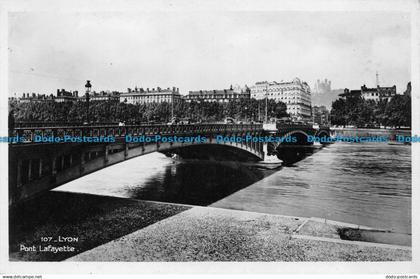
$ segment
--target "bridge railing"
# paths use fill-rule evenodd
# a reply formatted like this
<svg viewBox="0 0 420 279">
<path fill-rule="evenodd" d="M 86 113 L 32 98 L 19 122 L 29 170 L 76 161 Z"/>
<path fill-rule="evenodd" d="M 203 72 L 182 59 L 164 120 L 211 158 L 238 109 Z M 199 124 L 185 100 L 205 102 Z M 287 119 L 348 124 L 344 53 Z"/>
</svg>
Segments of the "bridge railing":
<svg viewBox="0 0 420 279">
<path fill-rule="evenodd" d="M 306 124 L 284 123 L 278 123 L 277 122 L 276 127 L 279 130 L 296 129 L 312 129 L 313 127 L 312 125 Z"/>
<path fill-rule="evenodd" d="M 67 127 L 84 126 L 83 122 L 57 122 L 49 121 L 45 122 L 39 121 L 27 121 L 25 122 L 19 121 L 14 123 L 14 127 L 17 128 L 28 128 L 32 127 L 36 128 L 37 127 Z M 118 122 L 98 122 L 100 123 L 95 123 L 95 126 L 115 126 L 119 124 Z"/>
<path fill-rule="evenodd" d="M 11 131 L 11 137 L 18 137 L 23 140 L 19 143 L 32 143 L 36 142 L 36 137 L 63 138 L 67 136 L 72 137 L 107 137 L 111 136 L 116 138 L 128 135 L 134 136 L 173 135 L 184 135 L 188 134 L 193 135 L 233 132 L 245 132 L 258 131 L 262 130 L 262 124 L 198 124 L 169 125 L 160 124 L 156 125 L 132 125 L 120 126 L 116 125 L 98 126 L 76 126 L 54 127 L 26 127 L 16 128 Z"/>
</svg>

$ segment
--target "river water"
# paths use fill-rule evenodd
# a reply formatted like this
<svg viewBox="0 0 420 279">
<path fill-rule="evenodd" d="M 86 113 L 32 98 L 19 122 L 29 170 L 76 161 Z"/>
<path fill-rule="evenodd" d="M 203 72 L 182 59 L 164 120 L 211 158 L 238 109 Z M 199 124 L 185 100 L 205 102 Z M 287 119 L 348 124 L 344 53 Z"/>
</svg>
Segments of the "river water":
<svg viewBox="0 0 420 279">
<path fill-rule="evenodd" d="M 87 193 L 137 199 L 210 206 L 267 213 L 307 217 L 317 217 L 358 224 L 405 233 L 411 233 L 411 146 L 389 145 L 385 143 L 335 143 L 319 150 L 291 166 L 285 166 L 275 171 L 262 169 L 255 166 L 236 163 L 221 163 L 205 161 L 176 162 L 159 153 L 154 153 L 140 157 L 112 166 L 59 187 L 54 191 L 63 191 Z"/>
</svg>

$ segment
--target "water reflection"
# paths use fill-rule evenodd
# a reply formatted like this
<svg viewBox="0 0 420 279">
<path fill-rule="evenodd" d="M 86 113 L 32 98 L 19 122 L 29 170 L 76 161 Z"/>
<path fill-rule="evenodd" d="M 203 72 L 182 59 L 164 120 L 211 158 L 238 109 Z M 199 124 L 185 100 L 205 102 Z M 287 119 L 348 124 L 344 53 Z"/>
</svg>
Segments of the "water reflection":
<svg viewBox="0 0 420 279">
<path fill-rule="evenodd" d="M 124 162 L 97 172 L 62 186 L 58 190 L 159 201 L 197 205 L 208 205 L 226 208 L 287 215 L 326 218 L 338 221 L 353 223 L 407 233 L 411 232 L 411 147 L 407 146 L 372 143 L 338 143 L 321 148 L 300 149 L 301 161 L 285 166 L 279 170 L 264 170 L 255 165 L 232 163 L 221 163 L 209 161 L 189 161 L 181 163 L 175 163 L 170 159 L 159 153 L 154 153 Z M 296 152 L 291 150 L 282 154 Z"/>
<path fill-rule="evenodd" d="M 57 190 L 105 195 L 166 202 L 196 205 L 208 205 L 258 181 L 273 173 L 275 171 L 256 167 L 252 164 L 244 164 L 236 162 L 225 162 L 190 160 L 179 163 L 159 153 L 155 153 L 133 159 L 97 172 L 57 188 Z"/>
<path fill-rule="evenodd" d="M 180 203 L 198 205 L 207 205 L 218 200 L 263 178 L 267 172 L 233 162 L 227 163 L 203 161 L 190 162 L 174 164 L 165 167 L 163 172 L 155 175 L 143 183 L 134 185 L 127 187 L 127 193 L 131 198 Z"/>
<path fill-rule="evenodd" d="M 347 143 L 336 143 L 325 148 L 291 167 L 286 167 L 270 176 L 212 205 L 213 206 L 288 215 L 325 218 L 375 227 L 388 229 L 399 232 L 411 233 L 411 147 L 372 143 L 355 144 Z"/>
<path fill-rule="evenodd" d="M 295 163 L 300 161 L 309 156 L 320 149 L 316 148 L 318 147 L 308 146 L 299 146 L 281 145 L 276 149 L 277 157 L 283 161 L 283 165 L 291 167 L 293 167 Z"/>
</svg>

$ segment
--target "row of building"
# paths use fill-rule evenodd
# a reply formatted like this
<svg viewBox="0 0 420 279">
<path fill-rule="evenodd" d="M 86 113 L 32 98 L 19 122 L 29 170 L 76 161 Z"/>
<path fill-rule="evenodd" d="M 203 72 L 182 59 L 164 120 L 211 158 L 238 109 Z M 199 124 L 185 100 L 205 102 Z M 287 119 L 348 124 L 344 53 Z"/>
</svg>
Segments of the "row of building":
<svg viewBox="0 0 420 279">
<path fill-rule="evenodd" d="M 382 87 L 378 85 L 376 86 L 378 87 L 370 88 L 366 87 L 366 85 L 362 85 L 360 89 L 352 90 L 351 90 L 347 88 L 344 89 L 344 93 L 340 94 L 339 93 L 340 98 L 345 99 L 354 98 L 358 98 L 360 97 L 366 100 L 369 100 L 377 102 L 385 100 L 390 101 L 393 97 L 397 95 L 396 89 L 395 85 L 391 87 Z"/>
<path fill-rule="evenodd" d="M 15 98 L 16 97 L 10 99 L 15 99 L 20 102 L 49 102 L 47 101 L 55 102 L 82 101 L 86 101 L 86 95 L 80 96 L 79 95 L 78 91 L 67 91 L 64 89 L 57 89 L 56 95 L 51 94 L 47 95 L 47 94 L 23 93 L 23 97 Z M 120 101 L 120 93 L 116 91 L 111 92 L 109 91 L 102 91 L 100 92 L 91 92 L 89 95 L 89 99 L 92 101 Z"/>
<path fill-rule="evenodd" d="M 208 90 L 190 91 L 184 96 L 180 94 L 179 88 L 174 87 L 145 89 L 136 87 L 133 89 L 128 87 L 126 92 L 108 91 L 95 92 L 90 90 L 90 82 L 87 90 L 88 94 L 79 97 L 79 91 L 67 91 L 64 89 L 57 89 L 57 94 L 44 95 L 32 93 L 24 93 L 22 98 L 16 98 L 20 102 L 49 102 L 86 101 L 88 95 L 89 101 L 107 101 L 122 102 L 130 104 L 160 103 L 165 102 L 170 103 L 182 101 L 189 102 L 213 102 L 226 103 L 232 101 L 251 98 L 259 100 L 267 98 L 282 102 L 287 105 L 287 111 L 291 117 L 297 120 L 312 120 L 317 123 L 325 123 L 329 121 L 329 116 L 328 111 L 324 106 L 316 107 L 311 105 L 311 90 L 308 84 L 297 77 L 291 81 L 270 82 L 266 81 L 257 82 L 252 86 L 238 87 L 219 90 Z M 377 102 L 383 100 L 389 100 L 397 94 L 395 85 L 391 87 L 381 87 L 369 88 L 364 85 L 358 90 L 354 90 L 344 89 L 344 93 L 340 94 L 340 98 L 362 97 L 366 100 L 371 100 Z M 329 90 L 330 81 L 317 82 L 317 90 Z"/>
<path fill-rule="evenodd" d="M 252 87 L 245 86 L 244 88 L 239 87 L 217 90 L 209 90 L 189 91 L 186 96 L 180 95 L 178 88 L 166 89 L 162 91 L 159 87 L 157 91 L 153 90 L 146 90 L 134 88 L 135 90 L 128 89 L 126 93 L 121 93 L 119 101 L 134 104 L 139 103 L 160 102 L 164 101 L 169 102 L 182 100 L 188 102 L 214 102 L 225 103 L 237 100 L 254 98 L 258 100 L 267 98 L 282 102 L 287 105 L 287 111 L 293 118 L 301 120 L 306 119 L 310 119 L 312 115 L 311 110 L 311 93 L 310 88 L 307 83 L 297 78 L 291 81 L 271 82 L 264 81 L 255 83 Z"/>
<path fill-rule="evenodd" d="M 239 87 L 217 90 L 209 90 L 189 91 L 186 96 L 181 95 L 178 88 L 159 88 L 145 89 L 136 87 L 133 89 L 128 87 L 126 92 L 108 91 L 95 92 L 90 90 L 90 82 L 89 85 L 89 101 L 109 101 L 122 102 L 130 104 L 158 103 L 165 102 L 171 103 L 180 101 L 191 102 L 214 102 L 225 103 L 237 100 L 254 98 L 258 100 L 266 98 L 284 102 L 287 106 L 287 110 L 290 115 L 297 119 L 310 119 L 311 115 L 311 95 L 310 88 L 307 83 L 297 78 L 289 82 L 285 81 L 277 82 L 269 82 L 265 81 L 256 83 L 250 87 L 246 86 L 243 88 Z M 79 101 L 86 101 L 87 93 L 80 97 L 78 91 L 67 91 L 64 89 L 57 89 L 57 95 L 50 94 L 50 95 L 30 93 L 24 93 L 22 97 L 16 99 L 20 102 L 44 102 L 51 101 L 56 102 Z"/>
</svg>

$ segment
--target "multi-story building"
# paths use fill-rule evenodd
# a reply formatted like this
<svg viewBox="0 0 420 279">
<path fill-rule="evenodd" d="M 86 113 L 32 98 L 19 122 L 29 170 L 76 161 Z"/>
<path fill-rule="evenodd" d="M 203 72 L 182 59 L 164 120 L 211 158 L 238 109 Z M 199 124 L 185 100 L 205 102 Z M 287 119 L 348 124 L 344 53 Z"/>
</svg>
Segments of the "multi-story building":
<svg viewBox="0 0 420 279">
<path fill-rule="evenodd" d="M 49 95 L 45 94 L 27 93 L 23 93 L 23 97 L 15 98 L 18 102 L 48 102 L 52 101 L 56 102 L 77 101 L 79 97 L 78 96 L 78 91 L 72 91 L 74 92 L 67 91 L 64 89 L 57 89 L 57 97 L 52 94 Z"/>
<path fill-rule="evenodd" d="M 330 113 L 326 107 L 324 106 L 313 106 L 312 109 L 313 122 L 317 124 L 324 125 L 328 125 L 330 121 Z"/>
<path fill-rule="evenodd" d="M 396 90 L 396 86 L 394 85 L 391 87 L 383 87 L 377 86 L 377 91 L 378 89 L 379 95 L 381 100 L 387 99 L 389 101 L 397 94 Z"/>
<path fill-rule="evenodd" d="M 111 92 L 109 91 L 94 92 L 96 91 L 89 93 L 89 101 L 108 101 L 119 102 L 120 100 L 120 92 L 114 91 Z M 79 98 L 79 100 L 85 102 L 86 100 L 86 93 L 85 95 Z"/>
<path fill-rule="evenodd" d="M 157 103 L 168 102 L 168 103 L 177 102 L 181 100 L 181 96 L 179 92 L 179 88 L 174 88 L 176 87 L 171 88 L 163 89 L 159 87 L 150 89 L 148 87 L 145 91 L 143 88 L 136 88 L 135 89 L 127 88 L 127 92 L 119 94 L 119 101 L 131 104 Z"/>
<path fill-rule="evenodd" d="M 250 99 L 250 91 L 247 87 L 244 91 L 244 89 L 237 89 L 239 88 L 233 89 L 231 85 L 230 89 L 216 90 L 209 90 L 189 91 L 188 95 L 184 98 L 186 102 L 196 101 L 197 102 L 215 102 L 226 103 L 230 101 L 238 100 L 243 99 Z"/>
<path fill-rule="evenodd" d="M 23 93 L 23 96 L 19 98 L 11 98 L 21 102 L 41 102 L 54 101 L 56 97 L 51 94 L 49 95 L 43 94 L 39 94 L 31 93 L 33 94 L 27 93 Z"/>
<path fill-rule="evenodd" d="M 262 99 L 266 98 L 271 99 L 285 103 L 287 106 L 287 111 L 291 116 L 293 118 L 297 120 L 307 120 L 311 119 L 311 91 L 309 86 L 306 82 L 302 82 L 298 77 L 289 82 L 280 81 L 282 82 L 266 82 L 268 81 L 258 82 L 250 88 L 251 92 L 250 91 L 251 98 L 258 99 Z"/>
<path fill-rule="evenodd" d="M 57 89 L 57 95 L 55 96 L 52 94 L 48 95 L 31 93 L 33 94 L 23 93 L 23 97 L 15 98 L 18 102 L 44 102 L 48 101 L 61 102 L 67 102 L 69 101 L 74 102 L 79 101 L 86 102 L 86 94 L 79 97 L 78 91 L 67 91 L 64 89 Z M 89 97 L 89 101 L 114 101 L 118 102 L 120 99 L 120 92 L 114 91 L 108 91 L 94 92 L 96 91 L 91 92 L 90 91 Z"/>
<path fill-rule="evenodd" d="M 344 93 L 340 94 L 339 97 L 347 99 L 351 97 L 360 97 L 366 100 L 371 100 L 377 102 L 381 101 L 382 100 L 386 100 L 390 101 L 397 93 L 396 92 L 396 87 L 395 85 L 391 87 L 382 87 L 378 86 L 375 88 L 369 88 L 365 86 L 367 85 L 363 85 L 360 90 L 350 90 L 346 88 L 344 89 Z"/>
<path fill-rule="evenodd" d="M 77 101 L 79 97 L 78 96 L 78 91 L 72 91 L 74 92 L 67 91 L 64 89 L 57 89 L 57 95 L 54 100 L 56 101 L 54 102 L 60 102 L 73 101 Z"/>
<path fill-rule="evenodd" d="M 339 97 L 342 99 L 349 100 L 347 99 L 353 98 L 357 98 L 361 97 L 361 90 L 350 90 L 347 88 L 345 88 L 343 93 L 339 94 Z"/>
</svg>

